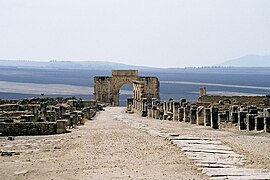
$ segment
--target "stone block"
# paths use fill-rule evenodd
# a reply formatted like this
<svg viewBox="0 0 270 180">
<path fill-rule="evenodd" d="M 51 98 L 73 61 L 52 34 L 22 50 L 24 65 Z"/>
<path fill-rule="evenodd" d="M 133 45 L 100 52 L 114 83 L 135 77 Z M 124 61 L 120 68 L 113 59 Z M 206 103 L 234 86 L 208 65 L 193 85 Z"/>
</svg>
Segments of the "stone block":
<svg viewBox="0 0 270 180">
<path fill-rule="evenodd" d="M 259 116 L 258 116 L 256 117 L 255 118 L 255 130 L 258 131 L 264 130 L 264 118 Z"/>
<path fill-rule="evenodd" d="M 265 117 L 264 120 L 264 131 L 266 132 L 270 132 L 270 117 Z"/>
<path fill-rule="evenodd" d="M 184 122 L 190 122 L 190 106 L 186 105 L 188 106 L 184 107 Z"/>
<path fill-rule="evenodd" d="M 247 111 L 239 111 L 238 114 L 238 120 L 239 130 L 246 130 L 247 128 L 247 124 L 246 119 L 247 115 Z"/>
<path fill-rule="evenodd" d="M 190 123 L 192 124 L 196 124 L 197 120 L 197 107 L 193 107 L 190 111 Z"/>
<path fill-rule="evenodd" d="M 247 124 L 246 122 L 247 126 L 247 131 L 255 130 L 255 116 L 257 115 L 251 114 L 247 114 L 246 120 Z"/>
<path fill-rule="evenodd" d="M 68 130 L 66 130 L 67 128 L 67 120 L 57 120 L 57 134 L 64 133 Z"/>
<path fill-rule="evenodd" d="M 204 111 L 204 126 L 211 126 L 211 109 L 209 108 L 205 108 Z"/>
<path fill-rule="evenodd" d="M 197 117 L 196 124 L 199 125 L 204 125 L 204 108 L 205 107 L 201 106 L 197 108 Z"/>
<path fill-rule="evenodd" d="M 178 109 L 178 121 L 183 121 L 184 119 L 184 109 L 185 108 L 181 107 L 179 108 Z"/>
<path fill-rule="evenodd" d="M 218 108 L 211 108 L 211 127 L 214 129 L 218 129 L 219 128 L 218 119 Z"/>
<path fill-rule="evenodd" d="M 231 123 L 236 124 L 234 123 L 238 123 L 238 112 L 231 112 L 231 118 L 230 116 L 231 122 Z"/>
</svg>

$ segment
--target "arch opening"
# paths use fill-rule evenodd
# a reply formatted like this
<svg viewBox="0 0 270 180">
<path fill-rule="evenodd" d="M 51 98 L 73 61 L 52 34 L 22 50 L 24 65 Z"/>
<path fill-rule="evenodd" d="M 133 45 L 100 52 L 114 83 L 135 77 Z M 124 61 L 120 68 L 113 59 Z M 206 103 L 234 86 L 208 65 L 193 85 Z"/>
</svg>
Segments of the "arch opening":
<svg viewBox="0 0 270 180">
<path fill-rule="evenodd" d="M 119 106 L 127 106 L 127 98 L 132 97 L 132 93 L 133 89 L 131 85 L 126 83 L 126 84 L 123 85 L 119 90 Z"/>
</svg>

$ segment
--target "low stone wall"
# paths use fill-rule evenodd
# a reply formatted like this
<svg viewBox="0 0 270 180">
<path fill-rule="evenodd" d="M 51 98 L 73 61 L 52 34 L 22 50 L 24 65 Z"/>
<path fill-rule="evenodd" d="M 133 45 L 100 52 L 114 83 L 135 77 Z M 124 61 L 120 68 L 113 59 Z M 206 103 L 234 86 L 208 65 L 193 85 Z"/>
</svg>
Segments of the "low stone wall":
<svg viewBox="0 0 270 180">
<path fill-rule="evenodd" d="M 0 123 L 0 133 L 2 133 L 2 135 L 8 135 L 6 136 L 12 135 L 10 136 L 27 135 L 47 135 L 66 132 L 66 126 L 62 124 L 64 123 L 50 122 L 25 122 L 21 123 Z M 60 125 L 61 125 L 61 127 L 57 127 Z"/>
<path fill-rule="evenodd" d="M 256 106 L 263 105 L 269 105 L 269 98 L 268 98 L 265 96 L 213 96 L 206 95 L 199 97 L 198 102 L 218 103 L 219 103 L 220 99 L 222 101 L 230 100 L 231 102 L 231 104 L 239 105 L 243 104 L 250 105 L 258 105 Z"/>
</svg>

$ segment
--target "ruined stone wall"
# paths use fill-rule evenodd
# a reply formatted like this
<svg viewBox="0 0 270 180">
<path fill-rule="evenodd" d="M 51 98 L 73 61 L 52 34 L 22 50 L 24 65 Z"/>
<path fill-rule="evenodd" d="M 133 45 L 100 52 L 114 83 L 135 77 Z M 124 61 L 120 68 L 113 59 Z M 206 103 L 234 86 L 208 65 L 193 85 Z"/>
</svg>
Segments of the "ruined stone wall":
<svg viewBox="0 0 270 180">
<path fill-rule="evenodd" d="M 57 123 L 55 122 L 38 122 L 40 123 L 34 122 L 27 122 L 23 123 L 0 123 L 0 133 L 2 133 L 4 135 L 11 135 L 15 136 L 20 135 L 43 135 L 56 134 L 57 132 Z"/>
<path fill-rule="evenodd" d="M 111 77 L 103 76 L 101 77 L 94 77 L 94 96 L 96 101 L 106 103 L 111 103 L 109 102 L 113 100 L 110 99 L 111 85 Z"/>
<path fill-rule="evenodd" d="M 110 105 L 115 106 L 119 106 L 119 102 L 120 90 L 121 89 L 123 85 L 128 84 L 132 86 L 134 80 L 135 81 L 139 81 L 143 82 L 145 87 L 144 90 L 145 96 L 150 99 L 154 97 L 155 98 L 159 99 L 159 82 L 157 77 L 142 77 L 138 76 L 138 70 L 114 70 L 112 71 L 112 75 L 111 77 L 105 76 L 98 76 L 94 77 L 94 99 L 99 102 L 103 103 L 107 103 Z"/>
<path fill-rule="evenodd" d="M 149 102 L 150 100 L 151 102 L 152 98 L 160 99 L 159 90 L 160 92 L 160 84 L 157 77 L 140 77 L 139 80 L 143 82 L 144 82 L 144 94 L 145 98 L 147 98 Z"/>
<path fill-rule="evenodd" d="M 112 70 L 112 76 L 138 76 L 138 70 Z"/>
<path fill-rule="evenodd" d="M 0 105 L 5 104 L 14 104 L 18 103 L 19 100 L 17 99 L 0 99 Z"/>
<path fill-rule="evenodd" d="M 246 104 L 247 105 L 258 105 L 256 106 L 264 105 L 268 106 L 269 104 L 269 98 L 268 98 L 265 96 L 212 96 L 207 95 L 199 97 L 198 102 L 209 103 L 219 103 L 220 100 L 224 101 L 229 100 L 231 101 L 231 104 L 236 105 Z"/>
</svg>

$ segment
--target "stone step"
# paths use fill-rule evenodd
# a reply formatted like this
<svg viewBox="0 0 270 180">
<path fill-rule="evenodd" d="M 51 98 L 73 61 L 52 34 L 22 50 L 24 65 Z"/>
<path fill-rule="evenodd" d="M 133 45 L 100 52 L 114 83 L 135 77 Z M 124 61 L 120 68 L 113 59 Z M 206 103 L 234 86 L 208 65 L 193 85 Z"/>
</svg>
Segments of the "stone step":
<svg viewBox="0 0 270 180">
<path fill-rule="evenodd" d="M 205 168 L 201 171 L 211 177 L 219 177 L 226 176 L 229 178 L 236 177 L 250 179 L 270 179 L 270 170 L 256 169 L 252 169 L 236 167 L 234 168 Z"/>
</svg>

